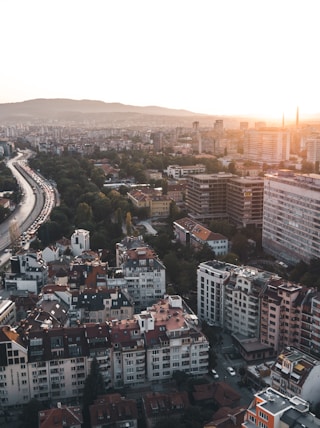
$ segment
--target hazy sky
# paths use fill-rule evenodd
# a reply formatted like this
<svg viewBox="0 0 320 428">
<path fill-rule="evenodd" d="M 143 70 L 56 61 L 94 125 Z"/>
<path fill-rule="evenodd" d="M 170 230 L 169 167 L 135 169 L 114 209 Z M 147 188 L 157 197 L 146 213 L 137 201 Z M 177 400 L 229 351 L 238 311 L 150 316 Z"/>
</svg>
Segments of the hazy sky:
<svg viewBox="0 0 320 428">
<path fill-rule="evenodd" d="M 320 0 L 100 0 L 0 0 L 1 25 L 0 103 L 22 101 L 35 98 L 58 98 L 91 99 L 142 106 L 151 105 L 187 109 L 195 112 L 213 114 L 260 114 L 293 117 L 299 104 L 301 117 L 304 113 L 320 112 L 320 87 L 319 20 Z"/>
</svg>

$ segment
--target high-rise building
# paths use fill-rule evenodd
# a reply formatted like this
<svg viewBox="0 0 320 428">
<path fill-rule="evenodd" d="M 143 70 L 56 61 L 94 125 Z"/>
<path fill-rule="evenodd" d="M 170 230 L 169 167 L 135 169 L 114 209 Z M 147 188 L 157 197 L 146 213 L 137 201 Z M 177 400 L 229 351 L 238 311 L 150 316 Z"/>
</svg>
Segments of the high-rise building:
<svg viewBox="0 0 320 428">
<path fill-rule="evenodd" d="M 222 173 L 190 175 L 187 180 L 186 199 L 186 203 L 190 217 L 197 221 L 208 222 L 213 219 L 220 219 L 227 218 L 226 199 L 227 201 L 227 184 L 233 176 L 231 173 Z"/>
<path fill-rule="evenodd" d="M 263 206 L 263 189 L 264 183 L 262 178 L 251 178 L 244 177 L 240 178 L 232 178 L 227 184 L 227 205 L 226 207 L 229 218 L 231 222 L 239 227 L 245 227 L 249 225 L 253 225 L 259 228 L 262 228 Z"/>
<path fill-rule="evenodd" d="M 307 161 L 312 163 L 319 162 L 320 160 L 320 135 L 319 133 L 315 133 L 307 137 L 306 141 Z"/>
<path fill-rule="evenodd" d="M 278 258 L 283 259 L 291 263 L 295 263 L 301 260 L 309 263 L 312 258 L 320 258 L 320 175 L 316 174 L 295 174 L 291 171 L 281 169 L 278 173 L 265 175 L 262 242 L 263 248 L 268 252 Z"/>
<path fill-rule="evenodd" d="M 262 128 L 258 129 L 252 129 L 247 131 L 244 138 L 244 155 L 246 159 L 259 162 L 272 163 L 277 163 L 289 160 L 290 154 L 290 134 L 287 130 L 275 128 Z"/>
</svg>

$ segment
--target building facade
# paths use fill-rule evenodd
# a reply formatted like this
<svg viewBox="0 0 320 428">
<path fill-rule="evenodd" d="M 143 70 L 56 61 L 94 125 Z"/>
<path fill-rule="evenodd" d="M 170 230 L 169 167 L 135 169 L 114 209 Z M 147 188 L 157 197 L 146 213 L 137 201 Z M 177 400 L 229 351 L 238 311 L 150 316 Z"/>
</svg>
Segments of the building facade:
<svg viewBox="0 0 320 428">
<path fill-rule="evenodd" d="M 229 173 L 218 173 L 216 174 L 206 174 L 192 175 L 188 176 L 186 194 L 186 204 L 190 217 L 196 221 L 207 223 L 214 219 L 227 219 L 227 184 L 234 176 Z"/>
<path fill-rule="evenodd" d="M 320 257 L 320 175 L 316 174 L 295 174 L 291 171 L 283 170 L 275 174 L 266 174 L 265 178 L 264 193 L 263 227 L 262 232 L 262 244 L 265 251 L 273 255 L 290 263 L 296 263 L 302 260 L 309 264 L 311 259 Z"/>
<path fill-rule="evenodd" d="M 253 178 L 243 177 L 241 178 L 232 178 L 227 185 L 227 211 L 230 221 L 238 227 L 246 227 L 252 225 L 262 229 L 263 209 L 264 182 L 262 178 Z"/>
<path fill-rule="evenodd" d="M 270 128 L 260 128 L 258 129 L 251 129 L 246 131 L 244 139 L 244 157 L 249 160 L 267 163 L 277 163 L 289 160 L 290 154 L 290 132 L 284 129 Z"/>
</svg>

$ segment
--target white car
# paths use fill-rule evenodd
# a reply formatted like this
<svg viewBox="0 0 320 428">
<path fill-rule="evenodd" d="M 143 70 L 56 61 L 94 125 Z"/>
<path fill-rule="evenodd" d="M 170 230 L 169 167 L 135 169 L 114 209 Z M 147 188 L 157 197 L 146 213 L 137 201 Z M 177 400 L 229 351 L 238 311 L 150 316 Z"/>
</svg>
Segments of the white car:
<svg viewBox="0 0 320 428">
<path fill-rule="evenodd" d="M 227 369 L 226 369 L 231 376 L 235 376 L 236 374 L 235 370 L 231 367 L 227 367 Z"/>
<path fill-rule="evenodd" d="M 218 373 L 213 369 L 211 369 L 210 373 L 213 377 L 214 379 L 218 379 L 219 377 Z"/>
</svg>

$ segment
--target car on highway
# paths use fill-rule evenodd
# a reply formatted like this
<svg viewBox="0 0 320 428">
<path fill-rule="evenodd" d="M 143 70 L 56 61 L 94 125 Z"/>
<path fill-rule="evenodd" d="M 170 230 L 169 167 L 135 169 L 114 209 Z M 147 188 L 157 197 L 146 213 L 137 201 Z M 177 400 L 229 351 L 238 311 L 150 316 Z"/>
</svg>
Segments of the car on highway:
<svg viewBox="0 0 320 428">
<path fill-rule="evenodd" d="M 226 369 L 228 373 L 232 376 L 235 376 L 236 374 L 235 370 L 231 367 L 227 367 L 227 369 Z"/>
</svg>

